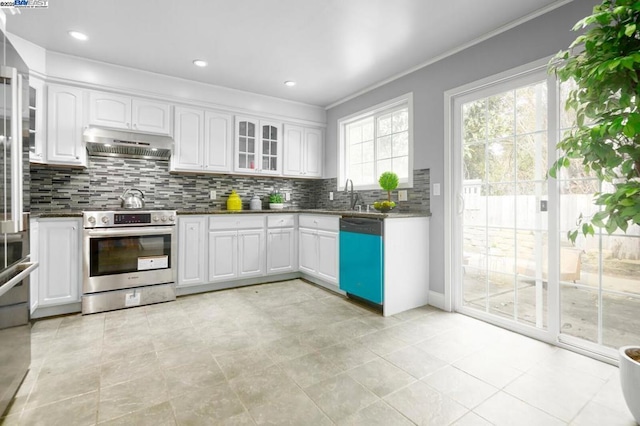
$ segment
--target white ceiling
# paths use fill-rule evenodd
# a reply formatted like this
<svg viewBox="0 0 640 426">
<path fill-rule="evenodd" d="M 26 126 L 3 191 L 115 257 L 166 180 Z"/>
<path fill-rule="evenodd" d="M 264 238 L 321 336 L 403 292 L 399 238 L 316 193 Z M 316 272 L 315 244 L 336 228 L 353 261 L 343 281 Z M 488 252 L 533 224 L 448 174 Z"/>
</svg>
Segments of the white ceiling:
<svg viewBox="0 0 640 426">
<path fill-rule="evenodd" d="M 321 106 L 327 106 L 469 43 L 519 19 L 568 2 L 564 0 L 211 0 L 174 1 L 140 0 L 130 1 L 98 0 L 51 0 L 48 9 L 22 9 L 22 14 L 7 17 L 7 30 L 49 50 L 178 77 Z M 81 43 L 67 35 L 67 30 L 81 30 L 91 38 Z M 207 68 L 197 68 L 191 62 L 201 58 L 210 62 Z M 293 89 L 283 85 L 284 80 L 293 80 L 298 83 Z"/>
</svg>

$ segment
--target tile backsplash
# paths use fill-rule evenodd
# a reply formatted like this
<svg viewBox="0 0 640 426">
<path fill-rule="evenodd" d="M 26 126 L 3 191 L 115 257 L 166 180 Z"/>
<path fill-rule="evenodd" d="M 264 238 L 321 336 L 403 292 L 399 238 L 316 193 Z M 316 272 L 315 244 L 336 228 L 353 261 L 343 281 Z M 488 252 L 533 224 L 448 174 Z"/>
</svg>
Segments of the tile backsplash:
<svg viewBox="0 0 640 426">
<path fill-rule="evenodd" d="M 248 209 L 250 198 L 254 195 L 260 196 L 266 209 L 268 201 L 267 196 L 274 189 L 291 194 L 291 200 L 285 203 L 287 207 L 302 208 L 344 209 L 348 204 L 348 196 L 343 192 L 336 192 L 336 178 L 313 180 L 229 175 L 191 174 L 170 174 L 168 162 L 122 158 L 89 157 L 89 167 L 85 169 L 75 169 L 35 164 L 31 164 L 31 211 L 35 213 L 62 210 L 83 210 L 116 208 L 120 206 L 119 196 L 128 188 L 134 187 L 144 191 L 146 204 L 149 208 L 163 208 L 185 210 L 224 209 L 231 190 L 236 190 L 242 199 L 244 208 Z M 429 170 L 415 170 L 414 175 L 414 188 L 408 190 L 408 202 L 399 204 L 397 211 L 429 209 Z M 382 191 L 359 191 L 367 204 L 384 197 Z M 217 200 L 209 200 L 210 190 L 217 190 Z M 334 201 L 329 201 L 329 191 L 335 191 Z M 397 201 L 397 190 L 393 198 Z"/>
<path fill-rule="evenodd" d="M 398 190 L 392 191 L 392 201 L 395 201 L 397 206 L 394 211 L 398 212 L 419 211 L 429 211 L 430 207 L 430 188 L 429 169 L 423 169 L 419 170 L 414 170 L 413 188 L 407 188 L 407 202 L 398 202 Z M 317 181 L 316 198 L 315 208 L 338 210 L 348 209 L 350 200 L 349 194 L 343 191 L 344 183 L 338 186 L 336 178 Z M 368 205 L 372 205 L 375 201 L 388 199 L 386 191 L 378 190 L 362 190 L 358 192 L 361 202 L 358 203 L 364 206 Z M 329 200 L 329 192 L 334 192 L 334 201 Z M 339 187 L 340 191 L 336 191 Z"/>
</svg>

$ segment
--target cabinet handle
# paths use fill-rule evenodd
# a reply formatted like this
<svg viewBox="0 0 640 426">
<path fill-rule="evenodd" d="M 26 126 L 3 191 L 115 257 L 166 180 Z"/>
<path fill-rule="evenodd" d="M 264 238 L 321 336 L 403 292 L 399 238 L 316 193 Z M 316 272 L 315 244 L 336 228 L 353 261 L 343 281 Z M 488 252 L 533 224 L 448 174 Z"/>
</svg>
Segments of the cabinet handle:
<svg viewBox="0 0 640 426">
<path fill-rule="evenodd" d="M 76 156 L 75 159 L 78 160 L 79 160 L 79 156 Z"/>
<path fill-rule="evenodd" d="M 133 127 L 137 129 L 138 125 L 137 127 L 137 124 L 134 124 Z"/>
<path fill-rule="evenodd" d="M 75 232 L 76 228 L 75 225 L 74 227 L 73 225 L 72 230 L 74 230 Z"/>
<path fill-rule="evenodd" d="M 126 123 L 126 125 L 129 129 L 131 127 L 130 123 Z"/>
</svg>

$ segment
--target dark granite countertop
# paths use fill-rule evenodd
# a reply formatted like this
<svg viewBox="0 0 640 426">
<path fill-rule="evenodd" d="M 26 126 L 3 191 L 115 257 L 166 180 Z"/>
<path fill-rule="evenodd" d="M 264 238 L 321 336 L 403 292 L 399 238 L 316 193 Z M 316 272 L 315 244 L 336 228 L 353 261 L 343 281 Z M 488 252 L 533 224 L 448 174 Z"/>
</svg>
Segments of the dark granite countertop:
<svg viewBox="0 0 640 426">
<path fill-rule="evenodd" d="M 39 212 L 31 212 L 30 215 L 31 218 L 54 218 L 77 217 L 82 217 L 82 210 L 51 210 L 53 211 Z"/>
<path fill-rule="evenodd" d="M 309 214 L 336 215 L 346 217 L 381 218 L 400 218 L 423 217 L 431 216 L 431 213 L 427 211 L 403 212 L 396 212 L 382 213 L 374 211 L 368 212 L 362 212 L 346 210 L 309 209 L 307 209 L 257 210 L 248 210 L 234 211 L 215 209 L 203 209 L 199 210 L 178 210 L 177 215 L 198 215 L 221 214 L 279 214 L 294 213 Z"/>
<path fill-rule="evenodd" d="M 177 215 L 197 215 L 230 214 L 280 214 L 293 213 L 331 215 L 336 215 L 346 217 L 381 218 L 400 218 L 423 217 L 431 216 L 431 213 L 427 211 L 381 213 L 373 211 L 371 212 L 362 212 L 343 210 L 309 209 L 256 210 L 248 210 L 234 211 L 214 209 L 177 210 Z M 41 212 L 31 212 L 31 218 L 54 218 L 77 217 L 82 217 L 82 210 L 56 210 Z"/>
</svg>

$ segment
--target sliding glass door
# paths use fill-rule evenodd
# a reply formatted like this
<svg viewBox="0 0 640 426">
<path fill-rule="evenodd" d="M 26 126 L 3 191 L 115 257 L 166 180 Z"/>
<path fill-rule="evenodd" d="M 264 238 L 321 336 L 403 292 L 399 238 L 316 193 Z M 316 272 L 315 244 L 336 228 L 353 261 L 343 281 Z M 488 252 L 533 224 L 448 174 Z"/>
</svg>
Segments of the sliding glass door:
<svg viewBox="0 0 640 426">
<path fill-rule="evenodd" d="M 458 171 L 459 183 L 458 216 L 460 268 L 457 307 L 459 311 L 482 317 L 492 317 L 503 322 L 546 330 L 548 322 L 548 262 L 549 245 L 547 180 L 549 133 L 547 80 L 545 74 L 535 73 L 525 78 L 494 85 L 456 99 L 456 109 L 458 113 L 459 146 Z"/>
<path fill-rule="evenodd" d="M 547 179 L 547 170 L 555 159 L 557 142 L 574 124 L 574 117 L 562 107 L 570 85 L 559 87 L 543 66 L 536 71 L 525 72 L 458 93 L 452 97 L 452 159 L 453 189 L 452 206 L 452 285 L 454 306 L 456 310 L 544 340 L 563 343 L 606 356 L 615 356 L 615 347 L 636 343 L 640 340 L 640 328 L 634 326 L 640 307 L 640 227 L 630 227 L 627 233 L 608 234 L 598 229 L 594 237 L 579 237 L 574 245 L 567 238 L 567 231 L 575 229 L 578 216 L 589 217 L 600 209 L 592 203 L 594 194 L 610 189 L 593 176 L 584 173 L 579 161 L 562 170 L 557 179 Z"/>
</svg>

